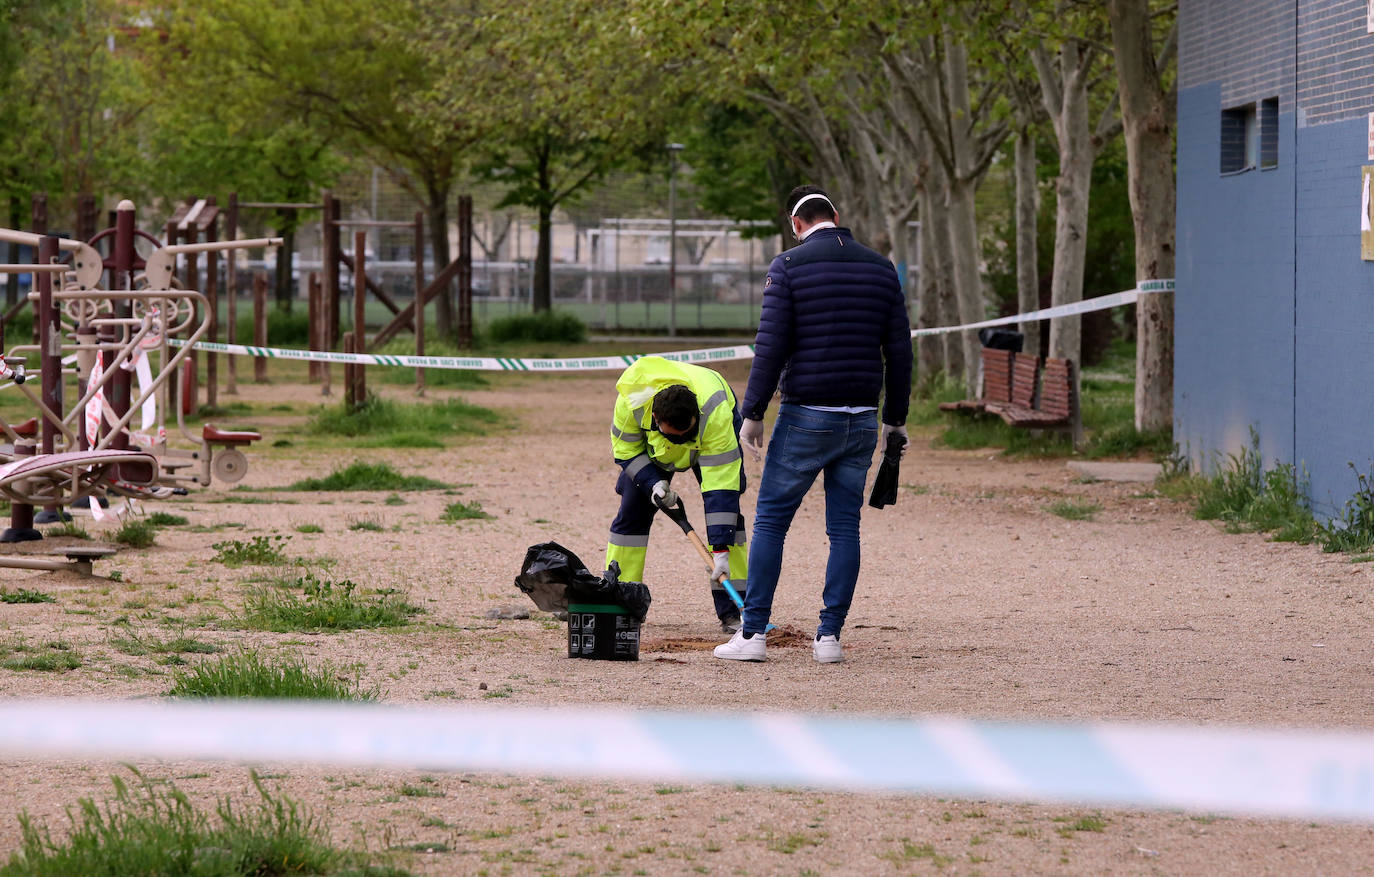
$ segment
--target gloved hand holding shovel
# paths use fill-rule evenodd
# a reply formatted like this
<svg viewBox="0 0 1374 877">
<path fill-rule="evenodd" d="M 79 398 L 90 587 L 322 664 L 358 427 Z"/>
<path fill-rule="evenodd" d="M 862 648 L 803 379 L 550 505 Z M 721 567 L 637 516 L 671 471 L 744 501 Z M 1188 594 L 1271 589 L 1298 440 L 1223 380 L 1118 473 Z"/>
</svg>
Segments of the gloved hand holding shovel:
<svg viewBox="0 0 1374 877">
<path fill-rule="evenodd" d="M 728 578 L 728 553 L 722 551 L 713 562 L 712 556 L 699 536 L 692 527 L 686 515 L 685 508 L 679 498 L 675 506 L 662 509 L 683 531 L 694 545 L 711 572 L 711 580 L 716 581 L 718 575 L 720 583 L 735 606 L 743 611 L 743 598 Z M 776 626 L 770 623 L 766 630 L 772 630 Z"/>
</svg>

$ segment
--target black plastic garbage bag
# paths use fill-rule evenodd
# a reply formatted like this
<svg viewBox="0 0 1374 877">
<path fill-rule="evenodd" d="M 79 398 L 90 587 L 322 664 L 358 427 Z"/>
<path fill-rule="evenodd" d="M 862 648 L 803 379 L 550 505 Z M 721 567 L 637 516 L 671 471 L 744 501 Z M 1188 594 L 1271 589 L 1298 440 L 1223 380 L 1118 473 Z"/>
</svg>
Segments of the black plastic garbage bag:
<svg viewBox="0 0 1374 877">
<path fill-rule="evenodd" d="M 569 601 L 608 603 L 627 609 L 641 623 L 646 616 L 651 600 L 649 589 L 643 583 L 619 581 L 619 565 L 612 561 L 612 568 L 603 576 L 594 575 L 574 553 L 555 542 L 547 542 L 531 546 L 527 551 L 520 574 L 515 578 L 515 586 L 528 595 L 540 610 L 567 613 Z"/>
<path fill-rule="evenodd" d="M 1019 353 L 1023 350 L 1024 334 L 1015 330 L 996 327 L 986 327 L 979 330 L 978 335 L 981 345 L 987 348 L 1001 350 L 1006 350 Z"/>
<path fill-rule="evenodd" d="M 895 504 L 897 499 L 900 461 L 902 449 L 906 441 L 902 435 L 893 433 L 889 435 L 884 452 L 869 499 L 869 506 L 882 509 L 885 505 Z"/>
</svg>

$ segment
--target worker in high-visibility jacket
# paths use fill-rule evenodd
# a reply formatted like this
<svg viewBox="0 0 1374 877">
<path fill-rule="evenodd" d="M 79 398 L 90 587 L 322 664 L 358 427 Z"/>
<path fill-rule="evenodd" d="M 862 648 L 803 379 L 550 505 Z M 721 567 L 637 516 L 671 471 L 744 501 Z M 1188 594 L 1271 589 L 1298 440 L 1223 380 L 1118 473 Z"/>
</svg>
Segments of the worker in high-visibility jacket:
<svg viewBox="0 0 1374 877">
<path fill-rule="evenodd" d="M 719 580 L 725 576 L 742 596 L 747 578 L 745 523 L 738 500 L 746 485 L 738 436 L 742 420 L 734 394 L 722 375 L 710 369 L 649 355 L 634 362 L 616 382 L 617 394 L 611 431 L 613 456 L 621 471 L 615 488 L 621 499 L 619 511 L 611 525 L 605 565 L 617 560 L 624 580 L 642 581 L 651 523 L 657 511 L 674 507 L 679 500 L 670 483 L 674 473 L 691 469 L 702 488 L 708 542 L 712 548 L 711 594 L 723 629 L 732 633 L 739 625 L 740 612 Z"/>
</svg>

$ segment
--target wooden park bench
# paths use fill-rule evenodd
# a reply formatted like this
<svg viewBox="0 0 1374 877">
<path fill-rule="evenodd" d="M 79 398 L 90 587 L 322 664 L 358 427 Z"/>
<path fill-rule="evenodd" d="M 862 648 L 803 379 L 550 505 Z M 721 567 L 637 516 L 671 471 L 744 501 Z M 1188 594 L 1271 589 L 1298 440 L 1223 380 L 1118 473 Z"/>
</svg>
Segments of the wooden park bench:
<svg viewBox="0 0 1374 877">
<path fill-rule="evenodd" d="M 1076 449 L 1082 442 L 1082 429 L 1074 363 L 1070 360 L 1053 358 L 1042 360 L 1034 355 L 984 349 L 985 370 L 989 361 L 988 354 L 1000 354 L 1009 357 L 1010 382 L 1004 397 L 993 400 L 987 392 L 990 386 L 985 376 L 984 399 L 942 404 L 940 409 L 950 411 L 981 411 L 998 416 L 1010 426 L 1029 429 L 1054 429 L 1069 435 Z"/>
<path fill-rule="evenodd" d="M 981 398 L 942 403 L 937 407 L 944 411 L 983 411 L 991 404 L 1003 404 L 1011 402 L 1013 352 L 985 347 L 980 350 L 983 375 L 983 393 Z"/>
</svg>

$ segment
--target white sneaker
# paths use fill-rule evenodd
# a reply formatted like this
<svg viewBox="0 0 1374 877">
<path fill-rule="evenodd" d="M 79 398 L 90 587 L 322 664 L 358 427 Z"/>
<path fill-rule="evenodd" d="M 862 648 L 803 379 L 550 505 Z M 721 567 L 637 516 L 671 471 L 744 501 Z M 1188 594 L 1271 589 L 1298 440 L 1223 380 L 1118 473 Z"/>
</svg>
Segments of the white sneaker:
<svg viewBox="0 0 1374 877">
<path fill-rule="evenodd" d="M 818 636 L 813 643 L 813 656 L 816 661 L 822 663 L 834 663 L 843 661 L 843 651 L 837 635 Z"/>
<path fill-rule="evenodd" d="M 729 660 L 761 662 L 765 660 L 766 634 L 762 633 L 747 635 L 742 629 L 736 632 L 729 641 L 714 648 L 714 657 Z"/>
</svg>

